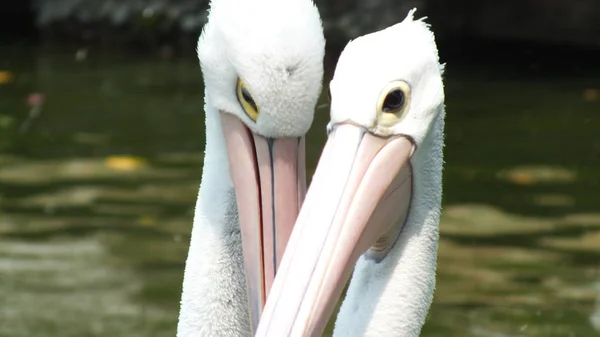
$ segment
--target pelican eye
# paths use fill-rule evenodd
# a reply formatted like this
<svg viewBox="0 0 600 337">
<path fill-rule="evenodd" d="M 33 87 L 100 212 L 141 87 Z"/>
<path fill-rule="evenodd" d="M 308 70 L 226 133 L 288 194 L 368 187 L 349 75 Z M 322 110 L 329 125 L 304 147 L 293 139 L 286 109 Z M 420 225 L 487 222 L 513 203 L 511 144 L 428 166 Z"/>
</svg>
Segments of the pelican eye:
<svg viewBox="0 0 600 337">
<path fill-rule="evenodd" d="M 249 90 L 245 84 L 241 79 L 238 79 L 236 88 L 237 98 L 240 104 L 247 115 L 254 121 L 258 120 L 259 111 L 258 107 Z"/>
<path fill-rule="evenodd" d="M 382 111 L 387 113 L 396 111 L 402 108 L 404 104 L 405 100 L 404 92 L 398 88 L 389 92 L 386 97 L 383 103 Z"/>
<path fill-rule="evenodd" d="M 393 81 L 385 87 L 380 95 L 377 106 L 378 120 L 379 124 L 385 126 L 390 127 L 401 121 L 409 110 L 410 100 L 410 86 L 404 81 Z"/>
</svg>

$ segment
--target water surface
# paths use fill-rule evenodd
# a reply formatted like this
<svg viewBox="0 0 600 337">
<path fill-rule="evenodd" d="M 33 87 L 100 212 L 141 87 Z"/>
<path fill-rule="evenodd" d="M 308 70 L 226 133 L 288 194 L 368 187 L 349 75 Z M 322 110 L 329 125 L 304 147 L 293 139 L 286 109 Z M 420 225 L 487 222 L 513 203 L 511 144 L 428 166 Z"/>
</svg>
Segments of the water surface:
<svg viewBox="0 0 600 337">
<path fill-rule="evenodd" d="M 45 52 L 27 48 L 1 49 L 0 69 L 11 76 L 0 88 L 0 336 L 12 337 L 87 336 L 174 336 L 177 318 L 184 264 L 188 248 L 194 205 L 201 174 L 204 141 L 202 80 L 197 61 L 126 56 L 94 51 Z M 600 138 L 595 136 L 600 128 L 600 91 L 598 77 L 522 77 L 487 68 L 449 67 L 445 78 L 447 105 L 445 185 L 437 289 L 423 336 L 540 336 L 592 336 L 600 334 L 600 202 Z M 324 94 L 306 145 L 310 175 L 324 143 L 328 113 Z M 44 98 L 33 113 L 32 98 Z"/>
</svg>

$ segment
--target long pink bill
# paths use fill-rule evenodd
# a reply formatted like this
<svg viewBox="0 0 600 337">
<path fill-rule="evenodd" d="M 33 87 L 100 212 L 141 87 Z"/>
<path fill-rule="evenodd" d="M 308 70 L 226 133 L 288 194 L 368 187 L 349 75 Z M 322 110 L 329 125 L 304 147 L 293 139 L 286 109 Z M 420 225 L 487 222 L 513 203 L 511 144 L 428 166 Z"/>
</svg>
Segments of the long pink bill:
<svg viewBox="0 0 600 337">
<path fill-rule="evenodd" d="M 266 138 L 251 132 L 238 118 L 226 113 L 221 113 L 223 129 L 227 144 L 230 170 L 236 197 L 242 240 L 242 245 L 249 304 L 250 317 L 253 333 L 256 329 L 264 305 L 280 263 L 306 192 L 305 155 L 304 138 Z"/>
<path fill-rule="evenodd" d="M 412 141 L 402 136 L 387 138 L 378 137 L 357 126 L 349 124 L 340 124 L 334 128 L 324 149 L 288 245 L 256 333 L 256 337 L 279 336 L 321 336 L 355 264 L 360 256 L 366 252 L 374 259 L 384 258 L 386 250 L 392 247 L 407 217 L 412 191 L 412 177 L 410 160 L 414 147 Z"/>
</svg>

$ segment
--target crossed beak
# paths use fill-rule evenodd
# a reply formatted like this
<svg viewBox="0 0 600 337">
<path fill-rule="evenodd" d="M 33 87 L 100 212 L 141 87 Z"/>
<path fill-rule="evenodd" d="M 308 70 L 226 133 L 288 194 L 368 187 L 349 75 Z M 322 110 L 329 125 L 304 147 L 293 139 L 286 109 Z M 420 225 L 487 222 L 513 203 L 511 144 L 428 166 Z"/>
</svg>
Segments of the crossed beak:
<svg viewBox="0 0 600 337">
<path fill-rule="evenodd" d="M 326 144 L 285 252 L 256 333 L 256 337 L 279 336 L 321 336 L 357 260 L 366 252 L 364 259 L 371 257 L 376 263 L 392 248 L 406 220 L 412 194 L 412 172 L 410 160 L 415 147 L 410 138 L 402 136 L 384 138 L 373 135 L 363 128 L 350 124 L 338 124 L 333 130 Z"/>
<path fill-rule="evenodd" d="M 250 320 L 253 333 L 255 331 L 270 289 L 306 192 L 305 150 L 303 137 L 297 138 L 266 138 L 251 132 L 238 118 L 226 113 L 221 113 L 222 123 L 227 146 L 230 170 L 236 197 L 241 232 L 244 267 L 246 278 Z"/>
</svg>

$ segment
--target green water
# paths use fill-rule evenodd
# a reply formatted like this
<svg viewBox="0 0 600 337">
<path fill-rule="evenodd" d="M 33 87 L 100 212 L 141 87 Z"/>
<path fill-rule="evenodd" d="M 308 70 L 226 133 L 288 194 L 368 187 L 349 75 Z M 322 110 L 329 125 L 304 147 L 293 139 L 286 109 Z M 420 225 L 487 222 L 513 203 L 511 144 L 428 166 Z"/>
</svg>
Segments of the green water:
<svg viewBox="0 0 600 337">
<path fill-rule="evenodd" d="M 201 172 L 204 140 L 202 78 L 195 60 L 163 60 L 156 58 L 126 56 L 90 51 L 85 61 L 76 61 L 75 51 L 61 53 L 2 49 L 0 71 L 9 71 L 13 79 L 0 86 L 0 337 L 99 336 L 174 336 L 183 271 L 188 246 L 194 205 Z M 449 64 L 446 78 L 447 114 L 446 159 L 437 292 L 422 336 L 591 336 L 600 335 L 600 136 L 600 103 L 598 77 L 574 78 L 556 77 L 532 78 L 511 76 L 488 69 L 454 68 Z M 324 127 L 328 119 L 327 106 L 321 106 L 307 140 L 309 173 L 313 171 L 325 137 Z M 46 95 L 38 116 L 31 117 L 26 98 L 33 92 Z"/>
</svg>

